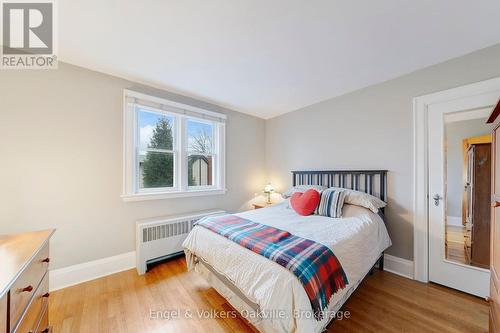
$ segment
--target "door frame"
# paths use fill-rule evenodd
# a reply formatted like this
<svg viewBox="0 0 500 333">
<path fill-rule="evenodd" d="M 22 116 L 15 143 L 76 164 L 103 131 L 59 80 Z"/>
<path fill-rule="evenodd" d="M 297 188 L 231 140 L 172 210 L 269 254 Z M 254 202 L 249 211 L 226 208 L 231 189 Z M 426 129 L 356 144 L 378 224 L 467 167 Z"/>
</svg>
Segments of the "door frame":
<svg viewBox="0 0 500 333">
<path fill-rule="evenodd" d="M 497 94 L 494 102 L 490 105 L 494 107 L 497 102 L 500 95 L 500 77 L 492 79 L 413 98 L 413 138 L 414 144 L 413 155 L 414 159 L 413 176 L 413 220 L 414 262 L 414 279 L 423 282 L 429 282 L 429 219 L 428 204 L 429 200 L 428 185 L 428 114 L 430 105 L 445 103 L 454 104 L 462 108 L 467 105 L 469 99 L 473 100 L 480 95 L 489 94 Z M 484 105 L 484 107 L 489 107 L 489 105 Z"/>
</svg>

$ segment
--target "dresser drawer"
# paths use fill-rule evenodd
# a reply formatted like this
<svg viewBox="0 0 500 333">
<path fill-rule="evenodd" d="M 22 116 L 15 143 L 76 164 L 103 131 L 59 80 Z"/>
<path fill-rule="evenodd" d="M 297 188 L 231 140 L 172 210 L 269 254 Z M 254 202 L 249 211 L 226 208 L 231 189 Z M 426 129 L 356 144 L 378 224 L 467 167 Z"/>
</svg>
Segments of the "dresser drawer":
<svg viewBox="0 0 500 333">
<path fill-rule="evenodd" d="M 12 286 L 10 290 L 10 317 L 11 329 L 15 327 L 23 312 L 29 302 L 35 293 L 40 282 L 48 270 L 48 264 L 49 248 L 47 243 L 39 252 L 34 259 L 30 263 L 28 267 L 24 270 L 16 281 Z"/>
<path fill-rule="evenodd" d="M 41 318 L 36 332 L 39 333 L 51 333 L 52 331 L 51 327 L 49 325 L 49 315 L 48 302 L 45 306 L 45 308 Z"/>
<path fill-rule="evenodd" d="M 0 332 L 3 333 L 7 332 L 7 318 L 8 314 L 7 299 L 7 295 L 6 295 L 0 298 Z"/>
<path fill-rule="evenodd" d="M 47 315 L 48 317 L 48 300 L 49 296 L 48 291 L 48 274 L 46 274 L 43 279 L 37 290 L 34 292 L 34 296 L 33 300 L 25 311 L 23 315 L 19 324 L 15 330 L 16 333 L 32 333 L 44 330 L 48 325 L 48 321 L 44 323 L 44 316 Z"/>
</svg>

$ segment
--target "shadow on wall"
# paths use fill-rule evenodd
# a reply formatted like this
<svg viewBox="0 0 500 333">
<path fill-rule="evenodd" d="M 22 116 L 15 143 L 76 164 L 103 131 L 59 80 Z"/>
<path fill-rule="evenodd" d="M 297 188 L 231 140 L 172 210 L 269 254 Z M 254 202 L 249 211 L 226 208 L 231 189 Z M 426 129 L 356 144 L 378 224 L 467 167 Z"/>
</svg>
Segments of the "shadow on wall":
<svg viewBox="0 0 500 333">
<path fill-rule="evenodd" d="M 401 234 L 413 234 L 413 226 L 412 221 L 413 217 L 409 210 L 400 205 L 390 196 L 388 198 L 388 204 L 385 210 L 386 223 L 389 235 L 394 245 L 396 235 Z M 413 238 L 410 238 L 408 242 L 412 250 L 413 248 Z M 395 255 L 391 250 L 391 248 L 389 248 L 386 253 Z M 404 258 L 406 259 L 413 260 L 413 258 Z"/>
<path fill-rule="evenodd" d="M 406 207 L 397 202 L 397 198 L 399 189 L 395 188 L 396 181 L 401 180 L 405 175 L 400 172 L 389 170 L 387 176 L 387 208 L 385 209 L 386 221 L 388 232 L 393 244 L 386 252 L 389 254 L 409 260 L 413 260 L 413 217 L 412 206 Z M 394 252 L 394 247 L 399 248 L 399 253 Z M 398 237 L 398 235 L 407 235 L 410 237 Z M 409 188 L 405 191 L 412 192 L 413 188 Z M 406 253 L 400 252 L 404 249 Z"/>
</svg>

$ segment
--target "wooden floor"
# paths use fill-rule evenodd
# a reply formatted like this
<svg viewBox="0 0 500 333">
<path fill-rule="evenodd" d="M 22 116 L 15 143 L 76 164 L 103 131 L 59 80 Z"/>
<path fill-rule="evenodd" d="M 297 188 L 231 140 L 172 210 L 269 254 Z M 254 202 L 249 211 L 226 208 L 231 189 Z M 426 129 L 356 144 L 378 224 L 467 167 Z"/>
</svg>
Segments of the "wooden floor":
<svg viewBox="0 0 500 333">
<path fill-rule="evenodd" d="M 159 332 L 251 332 L 252 328 L 240 317 L 225 319 L 150 319 L 150 310 L 159 310 L 163 311 L 180 309 L 197 311 L 197 309 L 213 310 L 228 313 L 234 313 L 230 305 L 200 277 L 193 272 L 187 272 L 184 258 L 178 258 L 157 266 L 143 276 L 138 276 L 135 270 L 126 271 L 51 293 L 50 320 L 55 332 Z M 391 273 L 376 271 L 374 275 L 367 277 L 342 309 L 350 312 L 350 319 L 336 320 L 329 327 L 327 332 L 486 332 L 488 324 L 488 304 L 481 299 L 433 284 L 424 284 L 400 277 Z"/>
</svg>

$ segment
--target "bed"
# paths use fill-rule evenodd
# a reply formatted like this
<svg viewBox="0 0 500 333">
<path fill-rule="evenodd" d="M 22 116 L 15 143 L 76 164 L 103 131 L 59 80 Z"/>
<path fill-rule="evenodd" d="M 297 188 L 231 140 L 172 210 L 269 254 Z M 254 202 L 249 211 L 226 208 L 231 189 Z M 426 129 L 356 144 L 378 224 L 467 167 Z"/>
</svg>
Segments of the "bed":
<svg viewBox="0 0 500 333">
<path fill-rule="evenodd" d="M 204 277 L 245 318 L 261 332 L 322 332 L 338 311 L 364 278 L 373 268 L 376 263 L 383 266 L 383 253 L 391 244 L 383 219 L 383 214 L 376 214 L 363 207 L 345 204 L 342 218 L 333 218 L 315 215 L 301 216 L 289 207 L 288 200 L 270 207 L 234 214 L 239 217 L 287 231 L 294 235 L 320 243 L 330 248 L 341 263 L 350 283 L 332 296 L 327 309 L 329 313 L 320 319 L 315 318 L 311 310 L 311 303 L 298 279 L 290 271 L 274 262 L 216 233 L 196 225 L 183 243 L 189 270 L 193 269 Z M 386 170 L 375 170 L 371 171 L 292 171 L 292 185 L 324 185 L 330 187 L 335 186 L 353 189 L 368 193 L 386 201 Z"/>
</svg>

